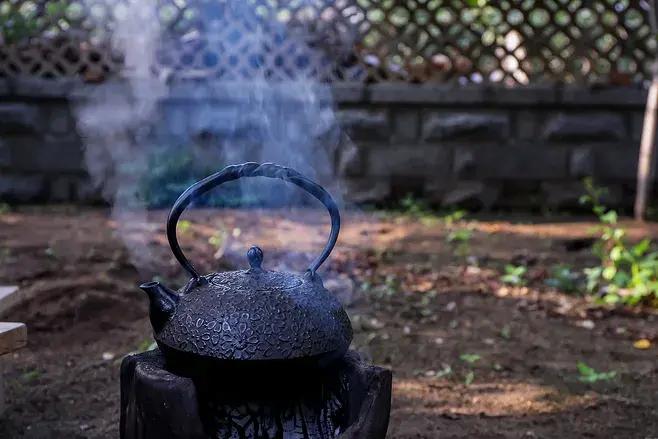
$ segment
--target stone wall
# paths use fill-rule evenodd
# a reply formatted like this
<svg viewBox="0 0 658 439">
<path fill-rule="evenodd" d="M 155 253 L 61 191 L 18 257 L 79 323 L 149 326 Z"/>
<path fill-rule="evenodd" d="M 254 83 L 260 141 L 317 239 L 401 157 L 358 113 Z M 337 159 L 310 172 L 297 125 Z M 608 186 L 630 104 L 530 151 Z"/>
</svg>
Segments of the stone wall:
<svg viewBox="0 0 658 439">
<path fill-rule="evenodd" d="M 415 85 L 401 84 L 341 85 L 331 87 L 338 118 L 355 146 L 344 145 L 335 152 L 334 173 L 340 176 L 350 200 L 358 202 L 386 201 L 412 193 L 431 201 L 445 204 L 468 203 L 491 207 L 565 206 L 575 204 L 582 193 L 580 178 L 590 175 L 611 188 L 611 201 L 616 204 L 632 205 L 646 92 L 636 88 L 587 89 L 575 87 L 535 86 L 513 89 L 472 85 L 465 86 Z M 0 82 L 0 197 L 10 202 L 76 201 L 88 203 L 99 198 L 85 174 L 82 143 L 77 133 L 70 105 L 80 99 L 88 99 L 93 85 L 81 87 L 73 80 L 50 80 L 23 79 Z M 189 107 L 184 89 L 167 97 L 168 108 Z M 195 143 L 201 133 L 189 130 L 182 133 Z M 207 96 L 218 106 L 217 96 Z"/>
</svg>

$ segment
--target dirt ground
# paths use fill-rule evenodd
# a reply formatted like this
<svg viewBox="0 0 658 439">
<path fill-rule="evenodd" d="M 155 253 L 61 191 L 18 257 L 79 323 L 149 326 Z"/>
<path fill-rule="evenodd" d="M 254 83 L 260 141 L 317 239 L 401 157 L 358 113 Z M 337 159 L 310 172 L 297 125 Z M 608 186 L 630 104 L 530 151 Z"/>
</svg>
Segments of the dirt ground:
<svg viewBox="0 0 658 439">
<path fill-rule="evenodd" d="M 563 221 L 538 224 L 484 220 L 451 224 L 347 213 L 338 244 L 322 275 L 347 306 L 355 327 L 355 346 L 368 361 L 391 368 L 394 374 L 393 405 L 388 438 L 658 438 L 656 348 L 637 350 L 632 342 L 645 337 L 658 344 L 658 319 L 650 311 L 624 312 L 595 308 L 587 299 L 558 293 L 543 284 L 547 269 L 560 262 L 582 267 L 592 262 L 588 250 L 567 251 L 564 240 L 587 236 L 589 224 Z M 176 288 L 186 280 L 170 253 L 163 233 L 166 212 L 152 212 L 147 219 L 129 217 L 131 228 L 122 227 L 105 211 L 64 207 L 27 209 L 0 215 L 0 284 L 19 284 L 25 300 L 2 317 L 6 320 L 26 322 L 29 332 L 29 346 L 4 358 L 9 408 L 0 423 L 0 439 L 47 439 L 117 438 L 119 421 L 119 365 L 124 355 L 145 347 L 151 339 L 146 298 L 137 285 L 157 275 Z M 205 272 L 247 266 L 246 251 L 254 242 L 263 248 L 267 268 L 302 271 L 322 247 L 329 231 L 324 212 L 192 211 L 179 238 L 190 260 Z M 531 280 L 528 287 L 507 287 L 499 281 L 504 265 L 527 264 Z M 599 371 L 617 371 L 615 379 L 588 384 L 579 382 L 577 364 L 580 360 Z M 467 228 L 474 231 L 466 253 L 445 241 L 451 231 Z M 219 231 L 226 233 L 223 255 L 207 240 Z M 658 226 L 634 227 L 631 236 L 658 235 Z M 461 357 L 464 353 L 480 357 L 470 365 Z"/>
</svg>

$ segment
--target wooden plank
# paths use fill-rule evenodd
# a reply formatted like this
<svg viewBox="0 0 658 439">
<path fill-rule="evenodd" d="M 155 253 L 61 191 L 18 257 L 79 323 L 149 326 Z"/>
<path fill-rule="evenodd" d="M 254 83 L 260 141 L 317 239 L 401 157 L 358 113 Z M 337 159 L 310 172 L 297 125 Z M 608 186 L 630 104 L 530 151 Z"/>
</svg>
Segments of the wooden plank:
<svg viewBox="0 0 658 439">
<path fill-rule="evenodd" d="M 27 329 L 25 324 L 12 322 L 0 322 L 0 417 L 6 409 L 5 389 L 5 385 L 3 377 L 3 372 L 2 355 L 9 353 L 26 345 L 27 339 Z"/>
<path fill-rule="evenodd" d="M 6 408 L 5 384 L 3 377 L 3 365 L 1 357 L 0 360 L 0 415 L 1 417 Z"/>
<path fill-rule="evenodd" d="M 18 286 L 6 286 L 0 285 L 0 315 L 6 310 L 17 304 L 21 297 Z"/>
<path fill-rule="evenodd" d="M 27 329 L 25 324 L 12 322 L 0 322 L 0 356 L 12 352 L 25 346 L 27 342 Z"/>
</svg>

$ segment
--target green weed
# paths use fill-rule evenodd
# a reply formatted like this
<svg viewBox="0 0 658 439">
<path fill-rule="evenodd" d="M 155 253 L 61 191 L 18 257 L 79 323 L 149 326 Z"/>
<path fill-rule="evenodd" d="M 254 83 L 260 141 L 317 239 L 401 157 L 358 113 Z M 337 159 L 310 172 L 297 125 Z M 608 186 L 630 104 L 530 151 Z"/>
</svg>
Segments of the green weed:
<svg viewBox="0 0 658 439">
<path fill-rule="evenodd" d="M 616 371 L 602 372 L 598 372 L 594 369 L 581 361 L 577 363 L 578 370 L 580 375 L 578 379 L 579 381 L 587 383 L 593 383 L 599 381 L 609 381 L 613 379 L 616 375 Z"/>
<path fill-rule="evenodd" d="M 602 303 L 610 305 L 624 304 L 629 305 L 636 305 L 640 303 L 648 303 L 654 306 L 658 305 L 658 253 L 652 247 L 651 241 L 647 238 L 633 245 L 628 242 L 625 229 L 619 226 L 617 212 L 604 206 L 601 201 L 601 196 L 605 193 L 605 189 L 595 188 L 592 178 L 587 178 L 584 182 L 588 193 L 580 198 L 581 204 L 592 206 L 592 210 L 598 217 L 601 224 L 593 229 L 599 236 L 593 248 L 594 254 L 600 259 L 600 265 L 588 268 L 584 270 L 587 280 L 586 288 L 589 293 L 598 295 Z"/>
<path fill-rule="evenodd" d="M 510 285 L 519 286 L 525 285 L 527 282 L 524 277 L 527 272 L 527 268 L 524 266 L 516 266 L 509 264 L 505 266 L 505 274 L 501 277 L 501 281 L 506 284 Z"/>
</svg>

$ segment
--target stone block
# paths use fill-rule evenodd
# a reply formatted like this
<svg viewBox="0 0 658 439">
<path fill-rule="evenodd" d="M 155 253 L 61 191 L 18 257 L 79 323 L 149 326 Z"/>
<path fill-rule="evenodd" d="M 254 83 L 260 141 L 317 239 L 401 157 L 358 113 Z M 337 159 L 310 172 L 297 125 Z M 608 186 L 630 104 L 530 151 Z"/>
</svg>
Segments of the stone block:
<svg viewBox="0 0 658 439">
<path fill-rule="evenodd" d="M 566 148 L 560 147 L 550 147 L 543 145 L 520 144 L 502 146 L 492 145 L 464 146 L 457 148 L 455 156 L 471 154 L 475 169 L 475 179 L 480 180 L 496 179 L 518 181 L 557 179 L 566 177 L 568 172 L 568 152 Z"/>
<path fill-rule="evenodd" d="M 496 207 L 504 209 L 527 209 L 533 207 L 537 207 L 542 204 L 543 198 L 540 188 L 540 181 L 536 180 L 517 181 L 513 180 L 509 181 L 500 182 L 501 190 L 500 196 L 496 202 Z"/>
<path fill-rule="evenodd" d="M 172 138 L 185 139 L 192 137 L 190 134 L 190 124 L 189 120 L 193 107 L 190 105 L 178 102 L 167 101 L 158 108 L 158 114 L 163 123 L 155 127 L 159 134 Z M 220 116 L 218 119 L 219 123 L 226 123 Z M 198 131 L 196 134 L 199 135 Z"/>
<path fill-rule="evenodd" d="M 31 137 L 13 137 L 9 143 L 11 154 L 12 169 L 29 172 L 60 173 L 78 173 L 84 170 L 84 152 L 80 142 L 66 142 L 48 143 L 43 139 Z"/>
<path fill-rule="evenodd" d="M 612 106 L 635 107 L 643 107 L 646 103 L 647 91 L 642 88 L 621 86 L 613 86 L 597 89 L 588 88 L 576 85 L 567 85 L 562 88 L 560 100 L 561 104 L 584 106 Z"/>
<path fill-rule="evenodd" d="M 545 207 L 566 209 L 567 208 L 584 208 L 588 209 L 592 206 L 581 206 L 579 198 L 587 193 L 586 189 L 582 181 L 577 181 L 567 180 L 559 182 L 541 182 L 541 190 L 543 194 L 543 203 Z M 626 192 L 622 189 L 629 186 L 621 184 L 600 184 L 595 179 L 595 184 L 600 187 L 604 185 L 606 192 L 601 195 L 601 201 L 604 205 L 612 207 L 628 207 L 632 206 L 634 201 L 632 197 L 626 196 Z"/>
<path fill-rule="evenodd" d="M 581 179 L 585 177 L 594 175 L 595 171 L 595 157 L 591 148 L 585 147 L 573 149 L 570 155 L 569 174 L 574 177 Z"/>
<path fill-rule="evenodd" d="M 73 195 L 76 201 L 84 203 L 93 204 L 105 201 L 102 195 L 102 189 L 95 186 L 93 182 L 87 177 L 83 178 L 76 179 L 73 190 Z"/>
<path fill-rule="evenodd" d="M 482 104 L 487 98 L 486 91 L 486 87 L 478 84 L 459 85 L 445 84 L 402 84 L 390 83 L 386 84 L 382 83 L 369 86 L 368 90 L 370 97 L 370 101 L 376 103 L 390 103 L 394 104 L 407 103 L 427 104 L 431 103 L 443 106 L 447 105 L 460 104 L 466 105 L 471 104 Z"/>
<path fill-rule="evenodd" d="M 477 159 L 473 150 L 469 148 L 457 148 L 454 153 L 453 160 L 453 177 L 459 180 L 466 180 L 475 178 L 477 165 Z"/>
<path fill-rule="evenodd" d="M 543 194 L 543 200 L 545 207 L 554 208 L 574 208 L 579 206 L 579 200 L 581 196 L 586 194 L 586 190 L 582 182 L 578 181 L 566 181 L 564 182 L 542 182 L 540 187 Z"/>
<path fill-rule="evenodd" d="M 40 98 L 68 98 L 74 90 L 85 85 L 81 78 L 67 78 L 45 79 L 37 77 L 23 76 L 25 77 L 12 78 L 10 86 L 14 95 L 19 97 Z"/>
<path fill-rule="evenodd" d="M 75 179 L 67 176 L 60 176 L 52 179 L 47 183 L 49 196 L 49 201 L 58 202 L 69 202 L 74 201 L 74 193 Z"/>
<path fill-rule="evenodd" d="M 415 198 L 425 198 L 425 189 L 427 177 L 418 175 L 408 176 L 395 175 L 397 176 L 391 176 L 390 180 L 391 192 L 391 199 L 396 200 L 400 200 L 406 197 L 411 196 Z"/>
<path fill-rule="evenodd" d="M 490 114 L 462 113 L 448 115 L 432 114 L 427 117 L 424 122 L 421 137 L 423 141 L 441 141 L 458 140 L 481 141 L 495 142 L 496 141 L 504 142 L 510 137 L 510 128 L 509 119 L 506 114 Z"/>
<path fill-rule="evenodd" d="M 521 141 L 526 141 L 530 140 L 535 141 L 541 126 L 543 116 L 540 112 L 533 110 L 529 110 L 528 108 L 520 110 L 514 112 L 514 119 L 515 135 L 511 136 Z"/>
<path fill-rule="evenodd" d="M 638 142 L 641 141 L 644 119 L 644 113 L 639 111 L 631 113 L 630 127 L 631 139 Z"/>
<path fill-rule="evenodd" d="M 66 136 L 75 135 L 76 128 L 74 119 L 72 116 L 67 104 L 63 101 L 60 105 L 44 106 L 48 122 L 48 132 L 52 134 Z"/>
<path fill-rule="evenodd" d="M 310 147 L 310 143 L 337 128 L 341 119 L 333 111 L 331 107 L 320 103 L 296 102 L 257 101 L 242 103 L 232 103 L 201 100 L 197 102 L 169 100 L 158 110 L 164 123 L 156 127 L 159 135 L 173 137 L 179 141 L 219 142 L 252 143 L 264 144 L 269 142 L 283 145 L 288 144 Z M 345 113 L 343 121 L 347 129 L 356 136 L 373 136 L 388 126 L 385 115 L 374 114 L 365 111 Z"/>
<path fill-rule="evenodd" d="M 393 111 L 392 117 L 394 129 L 393 130 L 393 142 L 400 142 L 415 141 L 419 138 L 420 122 L 420 114 L 418 110 L 406 108 Z"/>
<path fill-rule="evenodd" d="M 336 117 L 341 127 L 348 136 L 355 140 L 373 141 L 378 140 L 390 140 L 392 132 L 387 112 L 384 110 L 372 110 L 351 109 L 349 110 L 341 110 L 336 113 Z"/>
<path fill-rule="evenodd" d="M 503 86 L 490 86 L 487 90 L 487 98 L 493 103 L 500 105 L 511 105 L 515 106 L 520 105 L 524 106 L 529 105 L 535 107 L 543 105 L 553 105 L 558 102 L 560 96 L 558 89 L 552 85 L 524 85 L 523 87 L 511 88 Z"/>
<path fill-rule="evenodd" d="M 45 197 L 45 178 L 41 175 L 4 175 L 0 177 L 0 199 L 21 203 L 29 203 Z"/>
<path fill-rule="evenodd" d="M 367 169 L 366 175 L 379 178 L 398 177 L 429 177 L 444 176 L 449 177 L 451 165 L 451 153 L 450 149 L 435 145 L 409 144 L 400 144 L 395 146 L 379 145 L 368 146 L 365 158 Z"/>
<path fill-rule="evenodd" d="M 342 186 L 345 199 L 350 202 L 358 204 L 367 203 L 381 202 L 390 198 L 391 194 L 391 187 L 389 179 L 363 178 L 350 178 L 342 180 Z"/>
<path fill-rule="evenodd" d="M 11 167 L 11 152 L 10 147 L 8 142 L 0 138 L 0 167 L 9 168 Z"/>
<path fill-rule="evenodd" d="M 335 83 L 331 85 L 331 89 L 333 98 L 336 103 L 350 103 L 363 102 L 366 96 L 365 91 L 366 89 L 364 84 Z"/>
<path fill-rule="evenodd" d="M 0 135 L 25 134 L 40 133 L 43 129 L 41 118 L 41 114 L 38 107 L 21 103 L 4 103 L 0 105 Z"/>
<path fill-rule="evenodd" d="M 554 142 L 575 142 L 598 141 L 608 141 L 613 142 L 627 140 L 628 134 L 622 114 L 607 113 L 573 114 L 561 113 L 548 119 L 541 134 L 541 139 L 545 141 Z"/>
<path fill-rule="evenodd" d="M 378 103 L 416 103 L 420 102 L 425 103 L 434 101 L 445 94 L 445 87 L 441 88 L 435 88 L 430 92 L 427 85 L 396 84 L 397 83 L 383 83 L 370 85 L 367 90 L 371 102 Z"/>
<path fill-rule="evenodd" d="M 631 113 L 630 121 L 630 125 L 631 139 L 639 144 L 641 141 L 644 122 L 644 112 L 638 112 L 640 111 Z M 658 129 L 654 134 L 654 142 L 658 141 Z"/>
<path fill-rule="evenodd" d="M 489 209 L 495 206 L 501 194 L 501 190 L 500 185 L 495 182 L 475 181 L 460 181 L 445 183 L 447 182 L 429 180 L 426 185 L 425 192 L 427 199 L 431 202 L 437 202 L 444 206 L 459 205 L 464 205 Z"/>
<path fill-rule="evenodd" d="M 622 181 L 636 180 L 637 176 L 637 169 L 639 154 L 639 146 L 635 144 L 616 144 L 612 146 L 599 145 L 591 147 L 595 155 L 595 175 L 597 180 L 605 181 L 624 180 Z"/>
<path fill-rule="evenodd" d="M 361 149 L 351 141 L 348 140 L 341 142 L 336 152 L 336 167 L 335 174 L 340 177 L 362 177 L 364 172 L 365 167 Z"/>
</svg>

